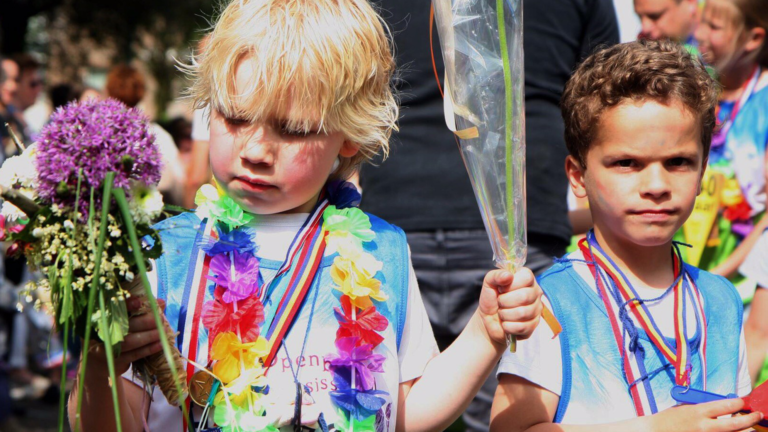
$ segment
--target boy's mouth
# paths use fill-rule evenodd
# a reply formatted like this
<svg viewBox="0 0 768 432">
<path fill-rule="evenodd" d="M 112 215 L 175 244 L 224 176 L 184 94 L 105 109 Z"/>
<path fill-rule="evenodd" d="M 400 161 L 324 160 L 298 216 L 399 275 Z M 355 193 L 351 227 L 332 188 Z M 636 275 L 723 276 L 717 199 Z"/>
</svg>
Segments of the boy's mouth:
<svg viewBox="0 0 768 432">
<path fill-rule="evenodd" d="M 242 176 L 234 177 L 234 180 L 239 186 L 248 191 L 257 192 L 263 192 L 271 189 L 275 189 L 277 187 L 270 183 L 259 179 L 246 177 Z"/>
<path fill-rule="evenodd" d="M 642 209 L 640 210 L 633 210 L 629 212 L 630 215 L 639 216 L 644 219 L 653 220 L 666 220 L 675 215 L 678 212 L 674 209 Z"/>
</svg>

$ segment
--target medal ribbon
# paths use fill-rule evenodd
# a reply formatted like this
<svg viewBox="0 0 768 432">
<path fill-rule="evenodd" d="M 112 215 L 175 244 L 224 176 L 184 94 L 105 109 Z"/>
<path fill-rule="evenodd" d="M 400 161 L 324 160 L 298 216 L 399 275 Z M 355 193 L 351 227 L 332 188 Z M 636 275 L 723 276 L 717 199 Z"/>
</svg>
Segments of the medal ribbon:
<svg viewBox="0 0 768 432">
<path fill-rule="evenodd" d="M 278 271 L 272 282 L 283 276 L 289 277 L 288 286 L 278 305 L 273 319 L 269 326 L 263 334 L 268 342 L 269 353 L 264 360 L 264 365 L 270 365 L 291 325 L 295 316 L 301 308 L 303 301 L 311 286 L 322 261 L 326 244 L 325 240 L 326 232 L 323 228 L 322 215 L 329 204 L 324 198 L 315 209 L 297 235 L 289 249 L 286 260 Z M 268 294 L 271 282 L 262 287 L 260 296 L 264 300 Z"/>
<path fill-rule="evenodd" d="M 208 273 L 211 259 L 199 245 L 204 237 L 216 238 L 215 219 L 206 217 L 202 222 L 194 243 L 194 249 L 188 264 L 187 279 L 180 307 L 180 311 L 177 323 L 177 344 L 183 357 L 193 359 L 202 364 L 207 364 L 208 348 L 199 346 L 200 318 L 208 281 L 205 277 Z M 194 406 L 190 396 L 186 396 L 185 404 L 190 418 L 183 418 L 183 431 L 188 431 L 188 424 L 195 424 L 192 410 Z M 186 368 L 187 383 L 188 387 L 192 385 L 191 381 L 195 371 L 195 366 L 191 363 L 187 363 Z"/>
<path fill-rule="evenodd" d="M 671 345 L 662 335 L 646 306 L 641 300 L 624 274 L 602 250 L 594 238 L 594 234 L 590 233 L 587 238 L 582 240 L 579 246 L 586 260 L 596 263 L 601 272 L 591 263 L 589 267 L 597 283 L 597 288 L 608 312 L 615 339 L 622 352 L 625 374 L 629 385 L 635 384 L 636 378 L 646 376 L 643 359 L 629 354 L 620 324 L 619 309 L 625 303 L 652 342 L 675 369 L 675 381 L 677 385 L 690 386 L 690 358 L 691 354 L 686 337 L 686 307 L 688 301 L 693 301 L 698 324 L 702 331 L 701 349 L 700 353 L 702 364 L 704 383 L 706 376 L 706 362 L 705 358 L 706 340 L 706 326 L 700 294 L 688 277 L 681 271 L 683 264 L 678 254 L 673 255 L 674 271 L 676 281 L 673 287 L 675 343 L 676 347 Z M 649 408 L 651 413 L 657 412 L 652 392 L 646 380 L 644 388 L 632 386 L 630 390 L 638 415 L 643 415 Z M 610 303 L 608 281 L 618 295 L 613 297 L 617 304 Z M 608 274 L 610 281 L 606 280 L 602 273 Z M 640 393 L 645 393 L 646 398 L 640 397 Z M 629 358 L 634 358 L 634 363 Z"/>
<path fill-rule="evenodd" d="M 722 124 L 721 128 L 717 133 L 718 136 L 725 137 L 736 118 L 740 110 L 746 103 L 754 92 L 760 77 L 762 71 L 758 64 L 756 65 L 753 74 L 749 81 L 745 82 L 742 88 L 742 93 L 738 101 L 734 106 L 728 119 Z M 719 110 L 719 104 L 718 106 L 718 112 Z"/>
</svg>

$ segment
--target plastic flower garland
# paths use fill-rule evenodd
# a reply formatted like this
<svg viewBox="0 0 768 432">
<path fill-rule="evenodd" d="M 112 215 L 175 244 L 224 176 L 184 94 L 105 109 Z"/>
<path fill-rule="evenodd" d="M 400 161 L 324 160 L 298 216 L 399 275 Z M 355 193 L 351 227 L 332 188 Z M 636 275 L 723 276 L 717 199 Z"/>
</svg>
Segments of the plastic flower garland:
<svg viewBox="0 0 768 432">
<path fill-rule="evenodd" d="M 268 352 L 266 339 L 259 334 L 264 320 L 264 305 L 256 298 L 259 264 L 251 230 L 243 226 L 254 218 L 216 187 L 205 185 L 195 197 L 203 217 L 211 217 L 217 220 L 218 239 L 210 241 L 202 247 L 211 258 L 211 280 L 216 282 L 215 299 L 204 304 L 202 319 L 211 341 L 210 357 L 213 361 L 212 371 L 221 384 L 213 398 L 214 420 L 223 431 L 268 432 L 276 431 L 277 414 L 269 412 L 264 396 L 268 393 L 264 364 Z M 387 393 L 375 389 L 374 373 L 382 373 L 385 356 L 373 352 L 384 339 L 380 333 L 388 327 L 388 320 L 377 311 L 374 301 L 385 301 L 388 297 L 375 277 L 383 265 L 363 249 L 363 244 L 376 238 L 368 216 L 356 207 L 350 207 L 359 203 L 359 193 L 350 183 L 332 182 L 325 187 L 331 204 L 323 213 L 323 229 L 329 253 L 338 252 L 330 271 L 336 290 L 341 292 L 340 307 L 333 307 L 339 326 L 336 335 L 336 353 L 326 355 L 338 390 L 330 392 L 331 401 L 337 406 L 339 419 L 337 430 L 375 431 L 375 414 L 385 403 Z"/>
</svg>

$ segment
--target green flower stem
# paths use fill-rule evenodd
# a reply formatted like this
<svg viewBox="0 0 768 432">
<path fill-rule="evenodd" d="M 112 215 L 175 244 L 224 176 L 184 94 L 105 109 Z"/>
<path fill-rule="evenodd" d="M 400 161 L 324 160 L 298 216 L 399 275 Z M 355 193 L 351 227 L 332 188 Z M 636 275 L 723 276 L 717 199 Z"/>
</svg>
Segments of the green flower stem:
<svg viewBox="0 0 768 432">
<path fill-rule="evenodd" d="M 104 290 L 100 290 L 99 295 L 100 318 L 99 325 L 101 327 L 104 338 L 103 344 L 105 348 L 110 381 L 109 385 L 111 390 L 113 402 L 117 432 L 121 432 L 120 405 L 117 392 L 117 386 L 114 362 L 114 354 L 107 314 L 107 310 L 104 298 Z M 102 204 L 106 207 L 108 206 L 108 201 Z"/>
<path fill-rule="evenodd" d="M 512 236 L 514 232 L 514 212 L 512 211 L 514 204 L 513 171 L 513 162 L 514 152 L 512 136 L 513 132 L 512 128 L 513 122 L 512 114 L 513 112 L 513 87 L 509 54 L 506 36 L 506 29 L 504 17 L 504 0 L 496 0 L 496 10 L 502 63 L 505 86 L 505 142 L 506 168 L 505 172 L 506 178 L 506 202 L 507 212 L 508 236 Z M 507 336 L 511 352 L 516 352 L 516 337 L 512 336 Z M 508 255 L 504 260 L 509 260 Z M 504 251 L 508 254 L 511 251 Z M 510 244 L 506 246 L 510 249 Z M 516 269 L 507 269 L 513 271 Z"/>
<path fill-rule="evenodd" d="M 67 359 L 69 334 L 70 330 L 70 320 L 66 320 L 64 324 L 63 353 L 63 358 L 61 370 L 60 393 L 59 419 L 58 426 L 59 432 L 64 432 L 65 412 L 66 405 L 65 401 L 66 393 Z"/>
<path fill-rule="evenodd" d="M 141 248 L 130 213 L 129 205 L 126 198 L 125 193 L 122 189 L 114 189 L 113 194 L 122 214 L 129 237 L 133 254 L 145 292 L 146 297 L 149 303 L 158 329 L 163 329 L 162 316 L 154 296 L 151 290 L 143 255 L 142 256 Z M 183 395 L 182 387 L 178 381 L 178 373 L 168 340 L 164 331 L 160 330 L 159 333 L 161 343 L 166 360 L 174 377 L 174 383 L 179 396 Z M 188 418 L 187 408 L 182 398 L 178 403 L 182 408 L 184 418 Z M 190 431 L 194 430 L 190 421 L 188 422 Z"/>
<path fill-rule="evenodd" d="M 93 277 L 90 289 L 86 315 L 86 322 L 81 362 L 78 383 L 78 390 L 76 412 L 75 417 L 75 431 L 79 432 L 81 421 L 81 413 L 85 376 L 92 329 L 92 319 L 95 303 L 96 293 L 99 289 L 99 283 L 102 257 L 107 231 L 110 197 L 112 193 L 112 188 L 115 176 L 114 172 L 109 172 L 106 176 L 104 182 L 101 221 L 96 249 L 94 253 L 95 259 Z M 91 225 L 94 211 L 93 200 L 93 192 L 91 195 L 91 206 L 89 214 L 89 225 Z"/>
</svg>

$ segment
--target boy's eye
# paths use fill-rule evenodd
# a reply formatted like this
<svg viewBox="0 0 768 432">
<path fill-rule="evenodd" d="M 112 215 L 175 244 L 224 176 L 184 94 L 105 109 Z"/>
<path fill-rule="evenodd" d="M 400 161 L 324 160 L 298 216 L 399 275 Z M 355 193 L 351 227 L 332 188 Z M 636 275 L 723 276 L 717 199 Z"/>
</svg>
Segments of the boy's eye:
<svg viewBox="0 0 768 432">
<path fill-rule="evenodd" d="M 690 159 L 682 157 L 677 157 L 679 158 L 673 158 L 669 160 L 668 164 L 671 166 L 676 167 L 680 167 L 689 166 L 692 162 Z"/>
<path fill-rule="evenodd" d="M 614 163 L 614 165 L 623 168 L 628 168 L 633 167 L 636 165 L 634 160 L 630 159 L 626 159 L 622 160 L 619 160 Z"/>
<path fill-rule="evenodd" d="M 280 131 L 281 135 L 291 137 L 299 138 L 303 138 L 313 134 L 314 132 L 308 130 L 291 128 L 286 125 L 280 125 Z"/>
<path fill-rule="evenodd" d="M 242 126 L 250 123 L 250 121 L 246 119 L 242 118 L 234 117 L 224 117 L 224 120 L 227 125 L 235 127 Z"/>
</svg>

